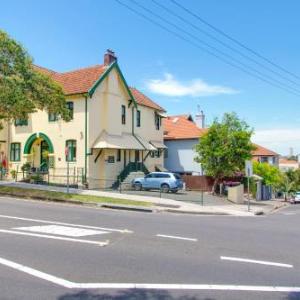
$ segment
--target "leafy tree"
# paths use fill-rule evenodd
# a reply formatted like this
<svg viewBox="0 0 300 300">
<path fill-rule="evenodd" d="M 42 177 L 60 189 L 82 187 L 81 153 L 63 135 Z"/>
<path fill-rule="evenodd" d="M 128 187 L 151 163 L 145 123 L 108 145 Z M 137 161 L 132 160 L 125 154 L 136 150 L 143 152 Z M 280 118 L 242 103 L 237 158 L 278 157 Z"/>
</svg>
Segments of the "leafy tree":
<svg viewBox="0 0 300 300">
<path fill-rule="evenodd" d="M 253 170 L 254 174 L 258 175 L 263 178 L 263 182 L 266 186 L 267 185 L 271 186 L 275 188 L 279 186 L 282 181 L 282 174 L 278 168 L 267 163 L 254 162 L 253 165 Z"/>
<path fill-rule="evenodd" d="M 214 193 L 218 183 L 222 178 L 232 176 L 244 169 L 245 161 L 251 158 L 251 151 L 255 149 L 250 139 L 253 132 L 247 124 L 247 123 L 239 119 L 235 113 L 225 113 L 221 122 L 216 118 L 206 134 L 200 138 L 199 142 L 195 148 L 197 155 L 195 159 L 196 162 L 201 163 L 204 170 L 207 175 L 214 177 L 214 183 L 211 191 Z"/>
<path fill-rule="evenodd" d="M 33 66 L 33 61 L 22 45 L 8 36 L 4 31 L 0 30 L 0 126 L 2 126 L 4 121 L 8 121 L 16 119 L 27 119 L 29 114 L 34 112 L 38 109 L 45 109 L 51 112 L 60 114 L 63 119 L 68 121 L 70 117 L 65 104 L 65 97 L 61 87 L 52 80 L 48 76 L 36 71 Z"/>
</svg>

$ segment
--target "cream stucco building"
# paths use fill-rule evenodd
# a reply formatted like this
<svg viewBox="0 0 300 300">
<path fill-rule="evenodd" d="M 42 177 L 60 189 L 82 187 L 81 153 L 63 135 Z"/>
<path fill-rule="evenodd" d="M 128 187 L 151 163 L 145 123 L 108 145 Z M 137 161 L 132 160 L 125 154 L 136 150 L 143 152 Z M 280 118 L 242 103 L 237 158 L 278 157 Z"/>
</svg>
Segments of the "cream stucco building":
<svg viewBox="0 0 300 300">
<path fill-rule="evenodd" d="M 1 159 L 7 161 L 8 170 L 20 170 L 25 163 L 30 164 L 32 170 L 49 170 L 50 174 L 63 177 L 66 173 L 68 163 L 71 171 L 88 183 L 89 187 L 94 188 L 105 186 L 111 186 L 119 178 L 124 179 L 130 171 L 136 170 L 145 171 L 153 171 L 163 166 L 163 152 L 164 151 L 162 121 L 164 109 L 136 89 L 129 87 L 118 65 L 116 57 L 112 51 L 108 51 L 104 56 L 104 64 L 63 73 L 55 72 L 51 70 L 36 66 L 37 70 L 46 74 L 62 86 L 66 97 L 67 105 L 73 117 L 70 122 L 65 122 L 57 116 L 44 111 L 39 111 L 30 115 L 28 120 L 16 120 L 14 124 L 7 125 L 0 133 L 0 145 Z"/>
</svg>

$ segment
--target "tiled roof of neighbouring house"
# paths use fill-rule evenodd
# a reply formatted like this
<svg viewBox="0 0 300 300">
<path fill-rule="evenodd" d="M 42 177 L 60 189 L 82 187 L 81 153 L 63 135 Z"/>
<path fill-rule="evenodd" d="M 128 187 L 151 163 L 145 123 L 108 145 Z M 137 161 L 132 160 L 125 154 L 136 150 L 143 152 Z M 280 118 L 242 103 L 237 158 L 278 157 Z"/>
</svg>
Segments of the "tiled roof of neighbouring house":
<svg viewBox="0 0 300 300">
<path fill-rule="evenodd" d="M 56 82 L 62 86 L 65 95 L 71 95 L 87 93 L 106 70 L 108 66 L 102 65 L 97 65 L 76 70 L 67 72 L 60 73 L 40 66 L 34 65 L 35 69 L 49 76 Z M 164 109 L 141 92 L 135 88 L 130 88 L 130 90 L 137 103 L 141 105 L 153 108 L 160 111 L 165 111 Z"/>
<path fill-rule="evenodd" d="M 252 144 L 256 147 L 256 149 L 252 151 L 252 155 L 255 156 L 278 156 L 279 154 L 273 151 L 263 147 L 257 144 L 253 144 L 255 143 Z"/>
<path fill-rule="evenodd" d="M 279 164 L 289 164 L 287 165 L 294 164 L 298 164 L 298 161 L 294 160 L 292 160 L 284 158 L 280 158 L 279 160 Z"/>
<path fill-rule="evenodd" d="M 200 129 L 194 122 L 189 120 L 189 115 L 180 115 L 176 116 L 170 116 L 166 118 L 163 119 L 164 133 L 164 139 L 166 140 L 189 139 L 197 139 L 202 136 L 207 132 L 207 129 Z"/>
<path fill-rule="evenodd" d="M 190 115 L 182 114 L 184 115 L 169 116 L 163 120 L 164 130 L 164 139 L 166 140 L 193 139 L 197 139 L 205 134 L 208 130 L 208 128 L 201 129 L 192 121 Z M 280 155 L 273 151 L 254 143 L 252 144 L 257 148 L 251 152 L 253 156 L 277 156 Z"/>
</svg>

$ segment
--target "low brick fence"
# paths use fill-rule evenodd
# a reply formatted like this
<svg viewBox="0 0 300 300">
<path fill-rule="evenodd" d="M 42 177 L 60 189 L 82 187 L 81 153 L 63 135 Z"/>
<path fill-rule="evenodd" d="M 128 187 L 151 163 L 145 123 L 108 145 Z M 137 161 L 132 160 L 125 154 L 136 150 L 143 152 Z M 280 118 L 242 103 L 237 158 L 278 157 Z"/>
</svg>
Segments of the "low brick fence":
<svg viewBox="0 0 300 300">
<path fill-rule="evenodd" d="M 182 178 L 186 185 L 186 189 L 189 190 L 196 190 L 207 191 L 211 191 L 213 184 L 214 180 L 213 177 L 205 176 L 197 176 L 187 175 L 183 175 Z"/>
<path fill-rule="evenodd" d="M 183 175 L 182 178 L 186 185 L 186 189 L 189 190 L 211 191 L 213 186 L 214 180 L 214 178 L 209 176 L 199 176 L 187 175 Z M 233 178 L 225 178 L 222 180 L 224 183 L 228 183 L 233 182 L 231 183 L 241 182 L 243 181 L 242 177 L 237 177 Z M 244 185 L 245 187 L 246 189 L 246 185 Z"/>
</svg>

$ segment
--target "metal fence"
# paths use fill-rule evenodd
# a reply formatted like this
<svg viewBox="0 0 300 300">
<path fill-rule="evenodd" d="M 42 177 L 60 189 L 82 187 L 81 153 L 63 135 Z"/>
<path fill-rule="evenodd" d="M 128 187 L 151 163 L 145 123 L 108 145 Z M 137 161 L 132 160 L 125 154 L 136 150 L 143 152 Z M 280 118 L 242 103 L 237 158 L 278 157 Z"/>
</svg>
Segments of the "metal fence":
<svg viewBox="0 0 300 300">
<path fill-rule="evenodd" d="M 24 182 L 29 183 L 49 185 L 62 186 L 67 186 L 77 188 L 84 185 L 85 180 L 84 175 L 84 168 L 78 168 L 75 167 L 71 168 L 61 168 L 51 169 L 44 171 L 38 169 L 34 170 L 22 170 L 18 168 L 11 172 L 11 178 L 17 182 Z"/>
<path fill-rule="evenodd" d="M 66 188 L 66 192 L 69 192 L 69 188 L 88 189 L 90 190 L 129 194 L 134 195 L 169 199 L 194 203 L 202 205 L 208 205 L 212 204 L 212 200 L 209 195 L 204 192 L 208 189 L 204 185 L 202 189 L 197 188 L 197 191 L 193 191 L 179 190 L 176 194 L 170 191 L 166 193 L 161 189 L 141 190 L 137 190 L 132 186 L 131 182 L 122 182 L 117 179 L 85 177 L 84 168 L 78 168 L 74 167 L 72 168 L 61 168 L 51 169 L 47 171 L 35 170 L 34 171 L 17 169 L 10 174 L 11 179 L 17 182 L 21 182 L 54 186 L 62 187 Z"/>
</svg>

